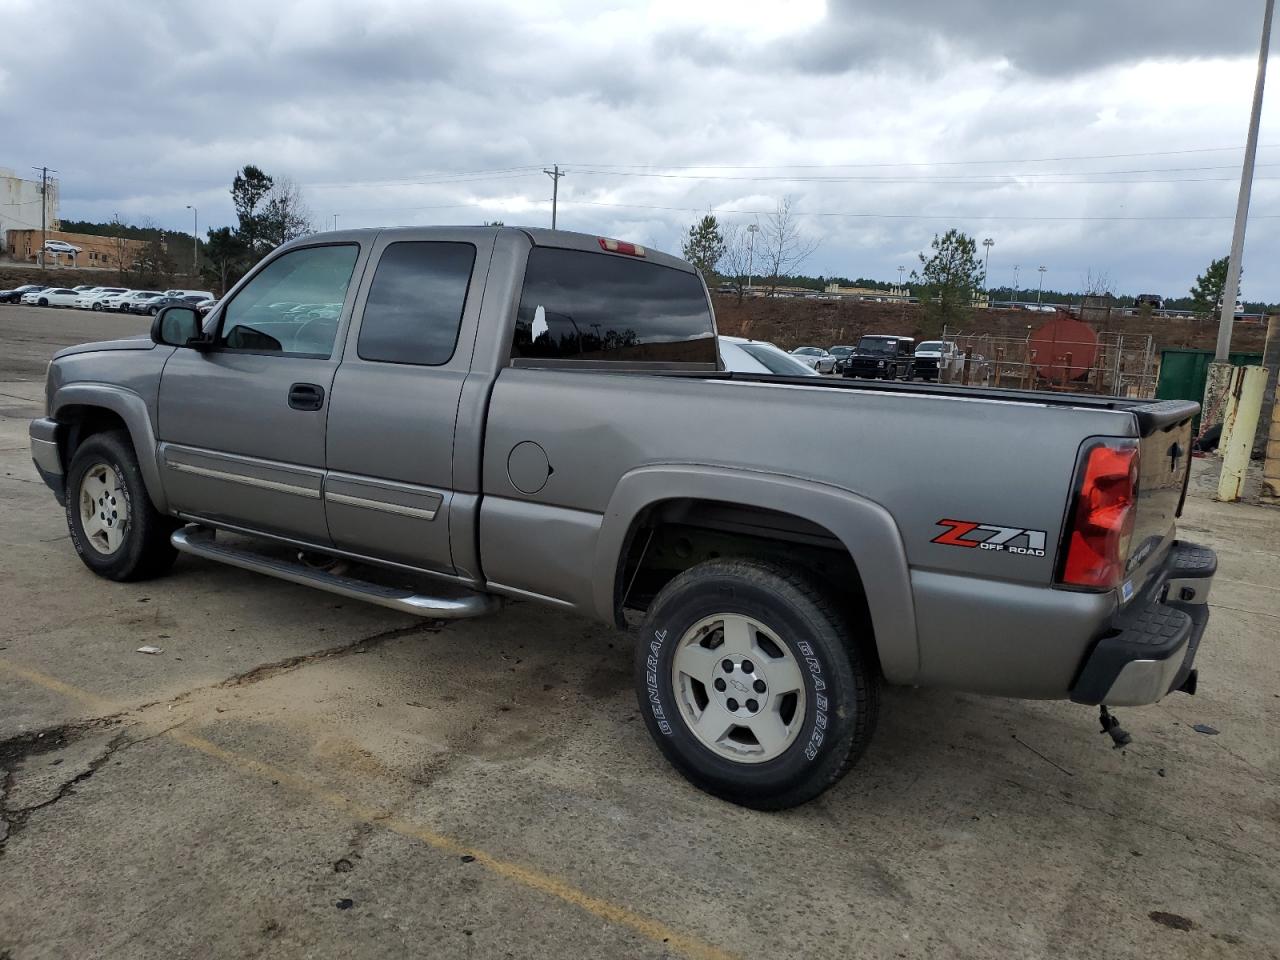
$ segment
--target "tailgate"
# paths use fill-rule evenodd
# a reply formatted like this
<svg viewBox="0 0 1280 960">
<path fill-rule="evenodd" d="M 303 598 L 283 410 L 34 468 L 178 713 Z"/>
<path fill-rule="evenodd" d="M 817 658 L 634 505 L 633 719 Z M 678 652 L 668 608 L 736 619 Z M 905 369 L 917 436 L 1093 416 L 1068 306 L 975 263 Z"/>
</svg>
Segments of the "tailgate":
<svg viewBox="0 0 1280 960">
<path fill-rule="evenodd" d="M 1132 584 L 1133 592 L 1124 589 L 1124 599 L 1139 593 L 1173 538 L 1176 518 L 1180 513 L 1191 464 L 1192 421 L 1199 411 L 1199 405 L 1188 401 L 1171 401 L 1142 407 L 1134 411 L 1140 431 L 1138 492 L 1135 522 L 1126 569 L 1126 582 Z"/>
</svg>

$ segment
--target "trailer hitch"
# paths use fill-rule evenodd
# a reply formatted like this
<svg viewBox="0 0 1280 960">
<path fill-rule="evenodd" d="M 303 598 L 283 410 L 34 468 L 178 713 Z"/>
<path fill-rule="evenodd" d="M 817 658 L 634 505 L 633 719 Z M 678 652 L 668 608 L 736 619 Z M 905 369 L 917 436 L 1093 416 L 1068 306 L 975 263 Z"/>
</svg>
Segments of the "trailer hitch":
<svg viewBox="0 0 1280 960">
<path fill-rule="evenodd" d="M 1113 749 L 1119 749 L 1131 743 L 1132 739 L 1131 735 L 1120 727 L 1119 719 L 1109 712 L 1107 707 L 1104 703 L 1100 708 L 1099 720 L 1101 725 L 1101 732 L 1110 736 L 1113 742 Z"/>
</svg>

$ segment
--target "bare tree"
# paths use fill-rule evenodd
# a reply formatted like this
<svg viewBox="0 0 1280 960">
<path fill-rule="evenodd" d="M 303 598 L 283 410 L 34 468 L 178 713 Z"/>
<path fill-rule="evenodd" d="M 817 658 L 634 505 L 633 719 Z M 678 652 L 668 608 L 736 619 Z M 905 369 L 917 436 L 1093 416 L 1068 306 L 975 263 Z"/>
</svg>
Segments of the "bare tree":
<svg viewBox="0 0 1280 960">
<path fill-rule="evenodd" d="M 294 239 L 316 232 L 311 211 L 306 205 L 296 182 L 286 177 L 272 178 L 272 184 L 258 222 L 263 242 L 267 251 Z"/>
<path fill-rule="evenodd" d="M 1114 285 L 1108 273 L 1104 270 L 1096 270 L 1090 266 L 1082 280 L 1082 295 L 1093 297 L 1109 297 L 1114 296 Z"/>
<path fill-rule="evenodd" d="M 724 226 L 722 233 L 724 248 L 720 261 L 722 274 L 735 288 L 739 303 L 743 300 L 753 265 L 751 261 L 751 234 L 745 226 L 737 224 Z"/>
<path fill-rule="evenodd" d="M 778 201 L 775 211 L 768 216 L 761 228 L 761 259 L 764 269 L 768 271 L 769 291 L 771 297 L 774 293 L 782 276 L 793 271 L 817 249 L 819 240 L 805 238 L 800 232 L 795 211 L 795 198 L 789 195 Z"/>
</svg>

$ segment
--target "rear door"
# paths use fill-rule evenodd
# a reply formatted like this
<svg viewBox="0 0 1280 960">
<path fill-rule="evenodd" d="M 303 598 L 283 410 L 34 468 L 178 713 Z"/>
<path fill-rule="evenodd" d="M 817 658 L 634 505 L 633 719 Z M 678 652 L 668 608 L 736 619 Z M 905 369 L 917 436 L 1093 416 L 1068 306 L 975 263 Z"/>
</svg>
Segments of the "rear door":
<svg viewBox="0 0 1280 960">
<path fill-rule="evenodd" d="M 333 544 L 341 549 L 447 574 L 455 572 L 449 541 L 456 495 L 454 479 L 454 434 L 462 388 L 469 371 L 494 233 L 463 229 L 454 232 L 434 228 L 419 235 L 404 231 L 383 235 L 375 245 L 355 309 L 356 320 L 334 381 L 329 415 L 324 500 Z M 473 522 L 457 522 L 456 536 L 474 537 Z"/>
<path fill-rule="evenodd" d="M 349 242 L 295 247 L 271 258 L 215 315 L 216 346 L 207 352 L 178 348 L 168 360 L 161 379 L 159 405 L 160 464 L 167 497 L 174 508 L 185 514 L 323 545 L 329 543 L 322 492 L 325 457 L 325 423 L 344 330 L 349 318 L 349 295 L 361 264 L 361 245 Z"/>
</svg>

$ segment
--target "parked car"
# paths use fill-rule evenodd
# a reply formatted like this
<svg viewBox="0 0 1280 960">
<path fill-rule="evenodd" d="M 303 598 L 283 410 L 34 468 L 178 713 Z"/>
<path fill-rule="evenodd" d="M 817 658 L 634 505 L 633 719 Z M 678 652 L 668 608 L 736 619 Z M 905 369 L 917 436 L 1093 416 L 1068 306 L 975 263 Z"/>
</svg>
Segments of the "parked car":
<svg viewBox="0 0 1280 960">
<path fill-rule="evenodd" d="M 163 291 L 164 296 L 181 297 L 194 297 L 200 300 L 212 299 L 212 292 L 206 291 L 183 289 L 171 289 Z"/>
<path fill-rule="evenodd" d="M 914 342 L 913 338 L 889 335 L 867 335 L 860 338 L 852 353 L 845 361 L 843 375 L 847 377 L 882 379 L 913 379 L 915 375 Z"/>
<path fill-rule="evenodd" d="M 820 373 L 832 373 L 837 359 L 821 348 L 810 346 L 802 346 L 792 350 L 791 354 L 804 363 Z"/>
<path fill-rule="evenodd" d="M 938 380 L 950 377 L 958 360 L 958 351 L 954 342 L 938 340 L 922 341 L 914 349 L 914 373 L 925 380 Z"/>
<path fill-rule="evenodd" d="M 839 345 L 829 348 L 827 352 L 837 359 L 832 371 L 838 374 L 843 372 L 844 366 L 844 361 L 854 352 L 854 347 L 847 345 Z"/>
<path fill-rule="evenodd" d="M 134 302 L 130 304 L 128 311 L 136 314 L 155 316 L 164 306 L 183 305 L 194 308 L 196 304 L 207 299 L 202 293 L 193 295 L 163 295 Z"/>
<path fill-rule="evenodd" d="M 48 366 L 45 415 L 29 425 L 35 467 L 64 507 L 70 546 L 96 575 L 121 582 L 163 575 L 179 551 L 434 619 L 488 614 L 509 596 L 622 627 L 636 613 L 635 687 L 643 720 L 659 749 L 698 788 L 747 806 L 775 810 L 808 801 L 837 781 L 867 746 L 876 722 L 881 682 L 1108 706 L 1146 704 L 1195 687 L 1194 660 L 1208 621 L 1215 553 L 1178 538 L 1176 524 L 1188 474 L 1195 402 L 845 380 L 742 378 L 719 369 L 712 304 L 697 269 L 676 257 L 607 238 L 543 229 L 419 227 L 301 238 L 267 255 L 203 322 L 190 307 L 163 308 L 147 337 L 64 348 Z M 321 305 L 342 302 L 350 323 L 281 320 L 263 306 L 286 298 Z M 593 758 L 603 771 L 628 762 L 629 741 Z M 323 563 L 358 557 L 354 576 Z M 287 559 L 308 550 L 315 564 Z"/>
<path fill-rule="evenodd" d="M 78 285 L 72 288 L 77 294 L 83 294 L 100 288 L 90 285 Z"/>
<path fill-rule="evenodd" d="M 52 239 L 44 241 L 43 248 L 46 251 L 57 253 L 78 254 L 82 252 L 82 248 L 61 240 Z"/>
<path fill-rule="evenodd" d="M 79 295 L 74 290 L 67 288 L 49 287 L 30 292 L 22 296 L 21 303 L 44 307 L 53 306 L 72 306 Z"/>
<path fill-rule="evenodd" d="M 135 305 L 141 303 L 146 303 L 163 295 L 160 291 L 148 290 L 134 290 L 115 299 L 109 300 L 103 305 L 110 309 L 114 309 L 120 312 L 132 312 Z"/>
<path fill-rule="evenodd" d="M 101 298 L 100 303 L 102 310 L 107 311 L 115 311 L 119 310 L 121 301 L 136 291 L 130 290 L 124 290 L 126 291 L 106 295 Z"/>
<path fill-rule="evenodd" d="M 45 285 L 33 284 L 26 284 L 7 290 L 0 290 L 0 303 L 19 303 L 24 295 L 39 290 L 45 289 Z"/>
<path fill-rule="evenodd" d="M 196 309 L 199 316 L 206 316 L 219 302 L 217 298 L 210 298 L 197 302 Z"/>
<path fill-rule="evenodd" d="M 74 305 L 79 309 L 89 309 L 95 311 L 102 311 L 105 307 L 105 302 L 112 297 L 121 296 L 130 292 L 127 288 L 111 287 L 99 287 L 82 294 L 76 301 Z"/>
<path fill-rule="evenodd" d="M 718 337 L 721 359 L 726 370 L 735 372 L 792 376 L 818 376 L 817 371 L 798 358 L 782 350 L 772 343 L 722 335 Z"/>
</svg>

